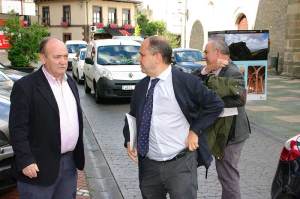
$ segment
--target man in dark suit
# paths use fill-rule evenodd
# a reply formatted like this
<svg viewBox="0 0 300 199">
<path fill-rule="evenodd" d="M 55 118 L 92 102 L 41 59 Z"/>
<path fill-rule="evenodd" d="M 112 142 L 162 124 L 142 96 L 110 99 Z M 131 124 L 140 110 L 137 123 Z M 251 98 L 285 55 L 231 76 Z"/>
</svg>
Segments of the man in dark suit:
<svg viewBox="0 0 300 199">
<path fill-rule="evenodd" d="M 40 45 L 40 57 L 43 64 L 39 70 L 19 80 L 14 84 L 11 95 L 11 104 L 9 124 L 10 137 L 14 152 L 14 160 L 13 165 L 14 173 L 17 179 L 17 184 L 21 199 L 71 199 L 76 198 L 77 176 L 77 169 L 83 170 L 84 166 L 83 129 L 82 112 L 80 105 L 79 96 L 76 84 L 69 75 L 66 74 L 68 59 L 68 54 L 64 43 L 57 39 L 49 37 L 43 40 Z"/>
<path fill-rule="evenodd" d="M 232 125 L 230 129 L 229 136 L 227 141 L 227 145 L 224 150 L 222 159 L 216 158 L 216 168 L 219 180 L 222 186 L 222 199 L 240 199 L 241 197 L 239 182 L 239 175 L 238 164 L 245 141 L 248 138 L 251 131 L 247 115 L 245 111 L 246 97 L 246 91 L 243 76 L 239 69 L 230 59 L 229 49 L 226 43 L 223 40 L 213 39 L 207 43 L 205 50 L 207 65 L 201 69 L 199 75 L 204 81 L 211 74 L 221 77 L 225 77 L 240 80 L 239 90 L 237 94 L 230 96 L 226 96 L 222 98 L 226 108 L 237 107 L 237 115 L 234 116 Z"/>
<path fill-rule="evenodd" d="M 129 131 L 127 122 L 125 122 L 124 130 L 125 144 L 129 156 L 133 161 L 138 161 L 140 186 L 143 198 L 152 199 L 165 199 L 168 192 L 171 199 L 195 199 L 197 196 L 197 154 L 201 155 L 200 159 L 205 162 L 209 156 L 204 150 L 207 144 L 202 136 L 204 129 L 211 125 L 223 110 L 223 103 L 219 97 L 213 92 L 207 89 L 199 78 L 182 72 L 176 69 L 170 67 L 172 50 L 169 44 L 164 39 L 154 36 L 144 40 L 140 49 L 140 54 L 141 70 L 148 75 L 137 84 L 132 99 L 130 109 L 130 114 L 136 118 L 137 132 L 137 149 L 131 149 L 129 142 Z"/>
</svg>

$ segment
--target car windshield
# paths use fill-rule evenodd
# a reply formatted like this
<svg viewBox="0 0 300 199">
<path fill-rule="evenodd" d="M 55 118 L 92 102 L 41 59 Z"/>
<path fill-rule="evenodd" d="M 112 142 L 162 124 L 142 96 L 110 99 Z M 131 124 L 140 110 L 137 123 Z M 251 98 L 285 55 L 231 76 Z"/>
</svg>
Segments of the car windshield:
<svg viewBox="0 0 300 199">
<path fill-rule="evenodd" d="M 178 62 L 196 62 L 201 61 L 202 57 L 202 55 L 200 51 L 179 51 L 174 53 L 175 61 Z"/>
<path fill-rule="evenodd" d="M 101 65 L 135 65 L 139 64 L 139 50 L 140 46 L 126 45 L 115 45 L 111 46 L 102 46 L 98 47 L 97 63 Z"/>
<path fill-rule="evenodd" d="M 84 60 L 86 55 L 86 51 L 81 51 L 80 56 L 80 60 Z"/>
<path fill-rule="evenodd" d="M 67 45 L 68 53 L 78 53 L 80 49 L 85 48 L 86 48 L 87 45 L 85 44 L 69 44 Z"/>
</svg>

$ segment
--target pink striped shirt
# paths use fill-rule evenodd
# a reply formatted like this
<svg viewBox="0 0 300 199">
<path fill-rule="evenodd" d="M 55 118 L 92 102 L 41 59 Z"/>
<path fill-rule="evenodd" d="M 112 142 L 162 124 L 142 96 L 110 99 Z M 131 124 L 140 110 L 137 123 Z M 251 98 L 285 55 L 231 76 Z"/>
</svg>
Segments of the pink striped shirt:
<svg viewBox="0 0 300 199">
<path fill-rule="evenodd" d="M 59 111 L 60 123 L 61 145 L 61 153 L 65 153 L 74 150 L 79 136 L 79 127 L 77 107 L 75 98 L 71 89 L 68 84 L 67 79 L 67 74 L 61 81 L 55 78 L 43 67 L 42 70 L 46 77 L 53 93 L 55 97 L 58 107 Z"/>
</svg>

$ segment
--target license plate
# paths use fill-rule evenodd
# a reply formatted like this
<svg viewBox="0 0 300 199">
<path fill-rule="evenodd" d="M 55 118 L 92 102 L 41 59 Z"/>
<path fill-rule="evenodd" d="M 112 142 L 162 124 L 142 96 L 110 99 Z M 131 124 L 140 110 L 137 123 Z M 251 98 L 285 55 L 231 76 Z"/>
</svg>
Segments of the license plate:
<svg viewBox="0 0 300 199">
<path fill-rule="evenodd" d="M 122 85 L 122 90 L 134 90 L 135 89 L 135 85 Z"/>
</svg>

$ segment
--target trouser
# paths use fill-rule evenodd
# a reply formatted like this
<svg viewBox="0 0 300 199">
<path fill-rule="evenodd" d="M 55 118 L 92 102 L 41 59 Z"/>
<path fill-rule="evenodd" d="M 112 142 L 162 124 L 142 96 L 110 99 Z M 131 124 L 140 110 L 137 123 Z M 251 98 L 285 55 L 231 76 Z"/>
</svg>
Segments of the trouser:
<svg viewBox="0 0 300 199">
<path fill-rule="evenodd" d="M 197 152 L 195 151 L 193 152 L 188 152 L 182 157 L 175 160 L 169 161 L 156 161 L 145 158 L 141 160 L 140 167 L 140 188 L 142 193 L 143 199 L 165 199 L 168 192 L 171 199 L 197 199 Z"/>
<path fill-rule="evenodd" d="M 224 155 L 223 159 L 219 160 L 216 160 L 216 168 L 218 176 L 218 178 L 221 184 L 222 188 L 222 199 L 241 199 L 240 187 L 239 182 L 240 177 L 239 175 L 238 164 L 243 146 L 244 146 L 245 141 L 243 141 L 238 143 L 225 146 Z"/>
<path fill-rule="evenodd" d="M 74 162 L 72 153 L 67 153 L 61 157 L 60 163 L 60 167 L 58 176 L 54 184 L 47 186 L 34 185 L 26 183 L 19 181 L 17 183 L 17 188 L 21 199 L 76 199 L 77 177 L 77 170 Z"/>
</svg>

